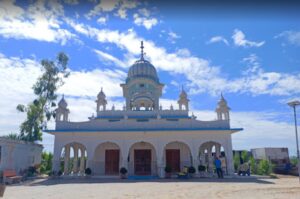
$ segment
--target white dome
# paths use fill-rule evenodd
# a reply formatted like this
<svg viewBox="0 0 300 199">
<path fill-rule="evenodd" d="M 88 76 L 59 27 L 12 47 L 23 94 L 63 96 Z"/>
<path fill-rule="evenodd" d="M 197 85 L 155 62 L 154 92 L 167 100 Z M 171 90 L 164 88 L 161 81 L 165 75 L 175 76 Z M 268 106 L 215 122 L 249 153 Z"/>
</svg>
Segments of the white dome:
<svg viewBox="0 0 300 199">
<path fill-rule="evenodd" d="M 128 81 L 132 79 L 141 77 L 145 78 L 149 78 L 157 82 L 158 82 L 158 78 L 156 69 L 155 68 L 149 61 L 143 59 L 139 59 L 141 60 L 136 61 L 130 68 L 128 72 L 128 74 L 127 81 Z"/>
</svg>

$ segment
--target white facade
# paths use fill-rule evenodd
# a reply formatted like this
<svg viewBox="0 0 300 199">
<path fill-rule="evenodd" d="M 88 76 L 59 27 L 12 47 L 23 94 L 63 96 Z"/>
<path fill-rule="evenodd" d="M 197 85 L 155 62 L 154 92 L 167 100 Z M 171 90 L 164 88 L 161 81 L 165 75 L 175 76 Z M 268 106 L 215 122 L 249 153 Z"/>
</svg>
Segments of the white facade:
<svg viewBox="0 0 300 199">
<path fill-rule="evenodd" d="M 54 156 L 54 170 L 59 171 L 60 167 L 60 162 L 64 160 L 64 174 L 77 173 L 82 173 L 85 168 L 91 168 L 93 175 L 118 175 L 118 168 L 126 167 L 129 175 L 150 175 L 163 177 L 165 165 L 172 166 L 174 172 L 180 170 L 185 166 L 193 166 L 197 168 L 200 164 L 208 166 L 211 171 L 213 167 L 213 160 L 215 156 L 225 155 L 226 163 L 226 170 L 229 175 L 233 173 L 232 147 L 231 134 L 243 129 L 240 128 L 230 128 L 229 109 L 226 101 L 222 95 L 216 110 L 218 120 L 208 121 L 201 121 L 189 115 L 189 100 L 184 89 L 179 95 L 178 106 L 165 109 L 159 105 L 159 98 L 162 94 L 163 84 L 160 83 L 155 67 L 143 58 L 143 45 L 142 48 L 141 58 L 130 67 L 125 84 L 121 84 L 126 104 L 122 110 L 107 109 L 107 100 L 102 88 L 97 97 L 95 106 L 96 116 L 90 117 L 88 121 L 80 122 L 72 122 L 68 120 L 69 109 L 64 98 L 60 102 L 57 111 L 61 115 L 56 121 L 56 129 L 46 131 L 55 135 Z"/>
<path fill-rule="evenodd" d="M 23 170 L 28 169 L 28 167 L 37 165 L 41 163 L 41 156 L 43 148 L 41 145 L 37 144 L 24 142 L 25 141 L 13 140 L 4 138 L 0 138 L 0 171 L 7 170 L 15 170 L 17 173 Z"/>
<path fill-rule="evenodd" d="M 268 160 L 277 165 L 278 164 L 283 164 L 289 163 L 289 155 L 288 148 L 280 148 L 269 147 L 265 148 L 259 148 L 251 149 L 251 152 L 255 160 L 261 160 L 263 159 Z"/>
</svg>

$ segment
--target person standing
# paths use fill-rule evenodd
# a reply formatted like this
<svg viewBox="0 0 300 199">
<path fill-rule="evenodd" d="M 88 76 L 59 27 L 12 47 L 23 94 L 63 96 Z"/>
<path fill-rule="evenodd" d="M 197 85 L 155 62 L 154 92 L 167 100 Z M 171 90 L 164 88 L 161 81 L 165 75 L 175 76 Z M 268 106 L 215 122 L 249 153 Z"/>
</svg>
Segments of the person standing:
<svg viewBox="0 0 300 199">
<path fill-rule="evenodd" d="M 222 164 L 220 159 L 217 157 L 216 157 L 215 161 L 215 165 L 218 177 L 219 178 L 223 178 Z"/>
</svg>

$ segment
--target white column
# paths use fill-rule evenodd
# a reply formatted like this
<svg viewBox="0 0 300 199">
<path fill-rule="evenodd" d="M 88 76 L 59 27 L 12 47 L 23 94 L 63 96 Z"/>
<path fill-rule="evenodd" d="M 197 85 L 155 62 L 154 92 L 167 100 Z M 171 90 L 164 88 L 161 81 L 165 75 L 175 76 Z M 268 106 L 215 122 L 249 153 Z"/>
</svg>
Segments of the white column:
<svg viewBox="0 0 300 199">
<path fill-rule="evenodd" d="M 196 171 L 196 175 L 198 172 L 199 158 L 198 156 L 199 152 L 199 151 L 198 147 L 191 147 L 190 145 L 190 147 L 192 151 L 191 150 L 192 160 L 193 162 L 192 163 Z"/>
<path fill-rule="evenodd" d="M 70 145 L 66 145 L 65 148 L 64 164 L 64 175 L 67 175 L 69 172 L 69 166 L 70 152 Z"/>
<path fill-rule="evenodd" d="M 83 147 L 80 148 L 81 152 L 80 165 L 80 173 L 84 173 L 85 165 L 84 166 L 85 162 L 85 151 Z"/>
<path fill-rule="evenodd" d="M 74 150 L 73 166 L 73 173 L 77 173 L 78 171 L 78 145 L 76 144 L 75 143 L 73 148 Z"/>
<path fill-rule="evenodd" d="M 53 158 L 52 165 L 53 165 L 52 167 L 52 171 L 57 172 L 60 170 L 60 164 L 61 150 L 61 146 L 58 141 L 57 138 L 58 137 L 55 137 L 54 148 Z"/>
<path fill-rule="evenodd" d="M 213 162 L 212 151 L 212 147 L 210 144 L 208 148 L 207 147 L 208 155 L 208 171 L 212 173 L 213 173 Z"/>
<path fill-rule="evenodd" d="M 228 175 L 233 175 L 234 173 L 233 155 L 232 146 L 231 135 L 229 135 L 229 137 L 227 141 L 225 152 L 226 160 L 226 164 Z"/>
<path fill-rule="evenodd" d="M 165 173 L 164 169 L 166 165 L 165 161 L 164 160 L 164 153 L 165 155 L 164 145 L 159 145 L 161 146 L 156 147 L 157 155 L 157 174 L 160 178 L 164 178 L 165 177 Z"/>
</svg>

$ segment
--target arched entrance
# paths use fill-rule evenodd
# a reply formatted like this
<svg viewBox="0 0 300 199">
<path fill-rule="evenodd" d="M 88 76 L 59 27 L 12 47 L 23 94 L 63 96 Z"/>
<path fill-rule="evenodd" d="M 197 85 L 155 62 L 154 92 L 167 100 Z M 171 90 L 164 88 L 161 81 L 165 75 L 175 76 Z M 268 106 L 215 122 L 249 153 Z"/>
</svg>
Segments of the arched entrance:
<svg viewBox="0 0 300 199">
<path fill-rule="evenodd" d="M 94 174 L 99 175 L 119 175 L 119 166 L 121 161 L 120 158 L 120 148 L 117 144 L 110 142 L 106 142 L 97 146 L 95 150 L 93 161 L 93 170 Z"/>
<path fill-rule="evenodd" d="M 156 153 L 155 149 L 153 145 L 147 142 L 142 141 L 134 144 L 130 147 L 128 159 L 129 165 L 128 164 L 129 171 L 129 175 L 157 175 L 156 154 Z"/>
<path fill-rule="evenodd" d="M 188 145 L 182 142 L 176 141 L 168 143 L 165 147 L 165 165 L 171 167 L 172 172 L 180 172 L 180 170 L 182 170 L 184 166 L 188 166 L 188 167 L 192 165 L 192 160 L 191 151 Z"/>
<path fill-rule="evenodd" d="M 86 148 L 83 144 L 75 142 L 67 144 L 62 148 L 62 150 L 60 164 L 60 169 L 63 173 L 64 175 L 73 174 L 84 174 L 84 173 L 86 166 L 87 155 Z"/>
<path fill-rule="evenodd" d="M 199 157 L 200 165 L 202 165 L 206 166 L 208 172 L 213 173 L 214 171 L 215 166 L 214 165 L 214 161 L 216 158 L 217 157 L 221 160 L 223 172 L 227 173 L 226 155 L 224 149 L 220 143 L 214 141 L 210 141 L 202 144 L 199 149 Z"/>
</svg>

